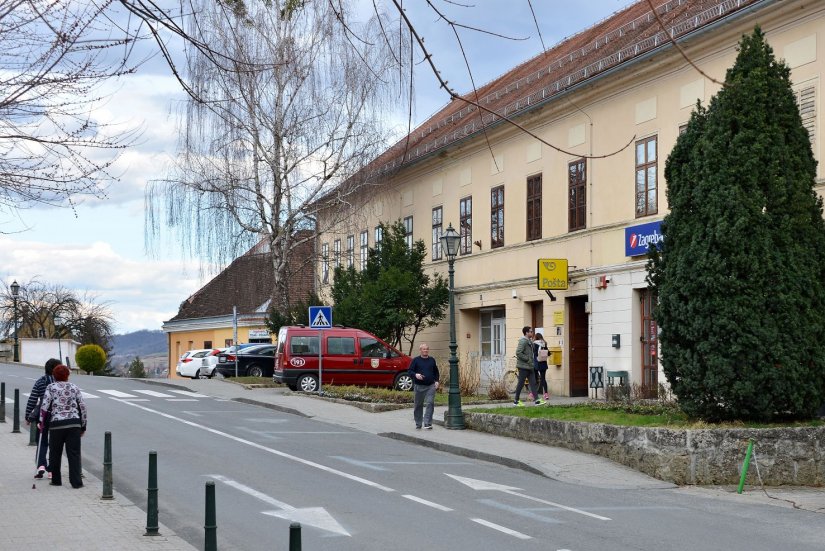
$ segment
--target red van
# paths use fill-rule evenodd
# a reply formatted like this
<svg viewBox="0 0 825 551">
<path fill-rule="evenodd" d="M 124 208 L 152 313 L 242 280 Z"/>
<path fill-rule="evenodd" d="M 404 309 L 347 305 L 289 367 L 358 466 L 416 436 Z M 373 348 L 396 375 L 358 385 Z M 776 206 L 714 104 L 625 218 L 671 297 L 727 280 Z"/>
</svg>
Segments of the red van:
<svg viewBox="0 0 825 551">
<path fill-rule="evenodd" d="M 383 386 L 406 391 L 412 390 L 413 382 L 407 371 L 412 359 L 368 332 L 356 328 L 334 327 L 321 330 L 322 384 L 374 386 Z M 286 326 L 279 330 L 273 377 L 274 382 L 285 383 L 290 389 L 316 393 L 319 387 L 319 330 L 301 326 Z"/>
</svg>

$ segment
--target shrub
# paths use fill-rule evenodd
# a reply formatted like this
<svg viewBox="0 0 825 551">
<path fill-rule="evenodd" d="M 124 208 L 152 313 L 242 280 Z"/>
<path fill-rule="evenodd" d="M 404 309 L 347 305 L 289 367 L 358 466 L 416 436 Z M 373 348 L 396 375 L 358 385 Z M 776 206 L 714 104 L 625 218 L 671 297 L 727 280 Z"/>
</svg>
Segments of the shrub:
<svg viewBox="0 0 825 551">
<path fill-rule="evenodd" d="M 95 374 L 103 373 L 106 363 L 106 354 L 102 347 L 91 344 L 82 346 L 78 349 L 75 356 L 75 360 L 77 367 L 88 373 Z"/>
</svg>

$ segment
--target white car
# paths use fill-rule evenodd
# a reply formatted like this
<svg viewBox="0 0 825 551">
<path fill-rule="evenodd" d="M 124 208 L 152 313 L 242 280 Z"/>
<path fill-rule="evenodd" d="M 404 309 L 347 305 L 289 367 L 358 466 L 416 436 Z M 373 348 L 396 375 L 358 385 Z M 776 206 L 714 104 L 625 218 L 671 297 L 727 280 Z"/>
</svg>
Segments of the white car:
<svg viewBox="0 0 825 551">
<path fill-rule="evenodd" d="M 199 378 L 203 376 L 210 377 L 214 366 L 210 367 L 208 375 L 204 369 L 204 359 L 213 352 L 213 349 L 198 349 L 188 351 L 181 356 L 177 365 L 176 370 L 177 375 L 184 377 L 188 377 L 195 379 Z"/>
<path fill-rule="evenodd" d="M 201 373 L 200 372 L 201 377 L 211 378 L 213 376 L 215 368 L 218 364 L 219 358 L 218 354 L 225 353 L 229 348 L 221 348 L 219 349 L 212 349 L 208 354 L 204 356 L 202 360 Z"/>
</svg>

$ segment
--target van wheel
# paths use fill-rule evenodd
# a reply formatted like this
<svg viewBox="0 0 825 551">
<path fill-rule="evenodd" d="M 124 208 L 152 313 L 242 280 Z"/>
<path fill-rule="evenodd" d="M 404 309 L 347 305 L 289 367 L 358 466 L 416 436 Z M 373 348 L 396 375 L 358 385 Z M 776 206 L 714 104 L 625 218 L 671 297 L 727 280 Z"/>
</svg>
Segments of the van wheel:
<svg viewBox="0 0 825 551">
<path fill-rule="evenodd" d="M 317 392 L 318 388 L 318 381 L 316 376 L 311 374 L 304 374 L 299 377 L 297 381 L 297 386 L 300 391 L 307 392 Z"/>
<path fill-rule="evenodd" d="M 400 391 L 411 391 L 413 388 L 413 380 L 411 376 L 406 372 L 402 372 L 397 375 L 393 384 L 393 388 Z"/>
<path fill-rule="evenodd" d="M 248 368 L 247 372 L 247 376 L 254 377 L 262 377 L 263 375 L 263 371 L 261 367 L 256 365 L 253 365 Z"/>
</svg>

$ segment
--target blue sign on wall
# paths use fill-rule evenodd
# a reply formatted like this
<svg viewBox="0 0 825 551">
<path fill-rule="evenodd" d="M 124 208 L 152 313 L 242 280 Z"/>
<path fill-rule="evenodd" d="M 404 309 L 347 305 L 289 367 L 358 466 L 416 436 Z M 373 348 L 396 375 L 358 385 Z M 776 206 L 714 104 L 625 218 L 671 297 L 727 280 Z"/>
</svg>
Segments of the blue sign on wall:
<svg viewBox="0 0 825 551">
<path fill-rule="evenodd" d="M 657 221 L 626 228 L 625 229 L 625 254 L 629 257 L 641 256 L 646 255 L 650 246 L 658 246 L 664 239 L 661 229 L 661 221 Z"/>
</svg>

